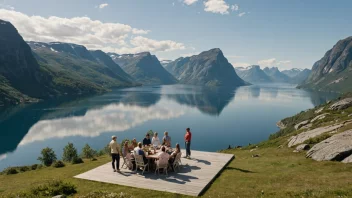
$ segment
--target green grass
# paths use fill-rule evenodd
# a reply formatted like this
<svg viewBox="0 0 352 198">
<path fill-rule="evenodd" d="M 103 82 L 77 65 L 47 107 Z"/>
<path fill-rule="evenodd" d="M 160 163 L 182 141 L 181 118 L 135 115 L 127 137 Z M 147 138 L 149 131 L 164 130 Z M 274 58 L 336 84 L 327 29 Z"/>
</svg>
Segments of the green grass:
<svg viewBox="0 0 352 198">
<path fill-rule="evenodd" d="M 239 149 L 225 150 L 221 152 L 234 154 L 237 157 L 232 161 L 229 164 L 216 180 L 212 183 L 201 197 L 338 197 L 336 196 L 348 197 L 352 197 L 352 164 L 345 164 L 337 162 L 317 162 L 310 159 L 306 159 L 304 153 L 295 153 L 284 145 L 281 149 L 277 147 L 285 142 L 283 137 L 276 140 L 266 141 L 260 144 L 256 150 L 250 152 L 250 148 L 255 148 L 255 144 L 245 149 Z M 78 179 L 72 177 L 106 163 L 111 159 L 107 156 L 102 156 L 96 161 L 86 160 L 84 164 L 68 165 L 62 168 L 58 168 L 49 167 L 38 170 L 30 171 L 13 175 L 0 175 L 0 196 L 5 196 L 22 191 L 27 191 L 34 187 L 41 185 L 53 180 L 60 180 L 74 184 L 77 188 L 78 193 L 74 196 L 85 195 L 93 191 L 104 191 L 118 193 L 126 193 L 135 197 L 170 197 L 188 197 L 186 196 L 149 190 L 144 190 L 131 187 L 122 186 Z M 259 154 L 260 158 L 252 158 L 251 154 Z"/>
</svg>

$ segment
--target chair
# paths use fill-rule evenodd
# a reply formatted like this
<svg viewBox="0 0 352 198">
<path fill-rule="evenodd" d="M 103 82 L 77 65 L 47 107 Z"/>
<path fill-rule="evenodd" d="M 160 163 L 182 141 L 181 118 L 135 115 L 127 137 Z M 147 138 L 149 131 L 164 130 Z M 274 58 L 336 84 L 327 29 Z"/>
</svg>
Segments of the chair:
<svg viewBox="0 0 352 198">
<path fill-rule="evenodd" d="M 172 165 L 174 171 L 176 172 L 176 167 L 179 171 L 180 165 L 182 165 L 181 158 L 181 154 L 183 153 L 178 153 L 176 156 L 174 161 Z"/>
<path fill-rule="evenodd" d="M 148 168 L 148 172 L 149 171 L 149 167 L 148 165 L 150 164 L 146 163 L 145 165 L 143 158 L 143 156 L 141 155 L 135 155 L 135 158 L 136 168 L 135 172 L 137 172 L 138 168 L 142 168 L 143 172 L 142 171 L 142 176 L 144 173 L 146 168 Z"/>
<path fill-rule="evenodd" d="M 160 175 L 160 174 L 159 170 L 162 169 L 163 169 L 163 172 L 166 172 L 166 176 L 168 176 L 168 165 L 170 164 L 167 163 L 163 164 L 159 164 L 159 161 L 156 162 L 156 166 L 155 175 L 158 170 L 158 174 Z"/>
<path fill-rule="evenodd" d="M 123 164 L 122 164 L 121 168 L 123 168 L 127 169 L 128 167 L 127 162 L 128 164 L 128 159 L 126 157 L 122 156 L 123 160 Z"/>
</svg>

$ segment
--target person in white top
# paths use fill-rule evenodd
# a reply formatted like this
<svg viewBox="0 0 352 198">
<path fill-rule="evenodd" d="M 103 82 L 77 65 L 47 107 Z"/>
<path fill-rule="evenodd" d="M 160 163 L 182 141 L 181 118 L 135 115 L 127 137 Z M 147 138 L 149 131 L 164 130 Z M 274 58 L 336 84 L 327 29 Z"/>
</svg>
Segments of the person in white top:
<svg viewBox="0 0 352 198">
<path fill-rule="evenodd" d="M 164 164 L 168 164 L 168 162 L 170 155 L 164 151 L 166 151 L 166 150 L 164 146 L 160 149 L 163 151 L 159 153 L 158 156 L 158 160 L 155 162 L 160 165 L 161 164 L 166 165 Z"/>
<path fill-rule="evenodd" d="M 152 144 L 155 148 L 156 147 L 160 146 L 160 141 L 158 135 L 158 134 L 159 133 L 155 132 L 153 137 L 152 140 Z"/>
<path fill-rule="evenodd" d="M 109 144 L 110 150 L 111 148 L 112 163 L 112 167 L 114 172 L 119 171 L 120 171 L 119 167 L 120 157 L 119 147 L 116 141 L 117 137 L 116 136 L 112 136 L 112 139 L 110 143 Z M 116 169 L 115 166 L 115 160 L 116 162 Z"/>
</svg>

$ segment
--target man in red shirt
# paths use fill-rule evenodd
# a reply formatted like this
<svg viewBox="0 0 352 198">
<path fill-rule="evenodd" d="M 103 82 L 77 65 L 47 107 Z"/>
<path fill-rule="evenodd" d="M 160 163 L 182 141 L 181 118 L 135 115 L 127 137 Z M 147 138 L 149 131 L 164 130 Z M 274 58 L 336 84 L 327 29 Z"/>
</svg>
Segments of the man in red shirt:
<svg viewBox="0 0 352 198">
<path fill-rule="evenodd" d="M 186 131 L 185 138 L 184 136 L 185 142 L 186 154 L 186 158 L 190 159 L 191 153 L 190 149 L 192 134 L 189 127 L 188 129 L 187 127 Z"/>
</svg>

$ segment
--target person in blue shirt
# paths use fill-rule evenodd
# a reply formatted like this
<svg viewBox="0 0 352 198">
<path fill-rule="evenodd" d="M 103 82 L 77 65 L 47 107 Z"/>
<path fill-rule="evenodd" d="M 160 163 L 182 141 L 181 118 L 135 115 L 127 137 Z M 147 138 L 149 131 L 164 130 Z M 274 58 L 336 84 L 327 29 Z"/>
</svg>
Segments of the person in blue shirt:
<svg viewBox="0 0 352 198">
<path fill-rule="evenodd" d="M 143 140 L 143 144 L 144 146 L 148 146 L 152 144 L 151 143 L 150 135 L 147 133 L 145 138 Z"/>
</svg>

